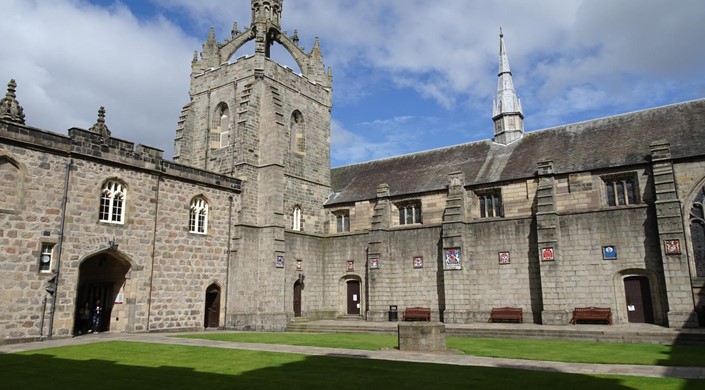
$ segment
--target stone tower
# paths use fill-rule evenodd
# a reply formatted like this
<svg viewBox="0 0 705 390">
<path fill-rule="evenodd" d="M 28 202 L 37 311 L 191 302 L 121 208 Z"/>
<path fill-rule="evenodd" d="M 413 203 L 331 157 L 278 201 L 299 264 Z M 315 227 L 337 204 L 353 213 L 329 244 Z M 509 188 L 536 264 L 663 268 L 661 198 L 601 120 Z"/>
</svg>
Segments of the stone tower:
<svg viewBox="0 0 705 390">
<path fill-rule="evenodd" d="M 505 145 L 520 139 L 524 133 L 523 115 L 520 100 L 515 90 L 512 75 L 510 69 L 504 41 L 503 34 L 500 28 L 500 45 L 497 96 L 493 103 L 494 141 Z"/>
<path fill-rule="evenodd" d="M 330 123 L 332 74 L 325 67 L 317 38 L 309 52 L 300 47 L 297 31 L 288 37 L 281 29 L 282 0 L 251 0 L 252 24 L 240 32 L 235 22 L 231 37 L 219 44 L 212 28 L 199 56 L 195 55 L 192 62 L 190 102 L 183 107 L 176 132 L 174 161 L 243 179 L 242 208 L 233 218 L 231 277 L 228 288 L 226 326 L 235 328 L 281 330 L 286 324 L 286 310 L 283 304 L 286 274 L 274 265 L 277 259 L 286 259 L 286 231 L 323 232 L 324 212 L 322 206 L 330 192 Z M 301 75 L 270 60 L 270 46 L 280 44 L 290 53 L 300 68 Z M 249 41 L 255 41 L 255 53 L 231 59 L 236 51 Z"/>
</svg>

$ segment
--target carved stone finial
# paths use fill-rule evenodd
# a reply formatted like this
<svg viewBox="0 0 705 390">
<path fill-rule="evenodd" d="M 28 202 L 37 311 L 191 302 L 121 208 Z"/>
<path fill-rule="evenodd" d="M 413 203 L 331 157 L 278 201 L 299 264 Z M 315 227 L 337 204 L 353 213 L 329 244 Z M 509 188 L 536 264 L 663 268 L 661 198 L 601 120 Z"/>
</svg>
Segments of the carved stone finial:
<svg viewBox="0 0 705 390">
<path fill-rule="evenodd" d="M 16 98 L 16 83 L 14 79 L 11 79 L 8 85 L 6 96 L 0 101 L 0 119 L 2 119 L 21 124 L 25 124 L 23 110 Z"/>
<path fill-rule="evenodd" d="M 292 38 L 293 43 L 298 47 L 299 45 L 299 41 L 298 30 L 294 30 L 294 32 Z"/>
<path fill-rule="evenodd" d="M 99 109 L 97 122 L 88 130 L 101 135 L 104 137 L 110 137 L 111 133 L 110 131 L 105 123 L 105 109 L 102 105 Z"/>
<path fill-rule="evenodd" d="M 232 31 L 231 29 L 231 34 L 233 38 L 237 36 L 240 32 L 239 28 L 238 27 L 237 21 L 236 20 L 233 24 Z"/>
</svg>

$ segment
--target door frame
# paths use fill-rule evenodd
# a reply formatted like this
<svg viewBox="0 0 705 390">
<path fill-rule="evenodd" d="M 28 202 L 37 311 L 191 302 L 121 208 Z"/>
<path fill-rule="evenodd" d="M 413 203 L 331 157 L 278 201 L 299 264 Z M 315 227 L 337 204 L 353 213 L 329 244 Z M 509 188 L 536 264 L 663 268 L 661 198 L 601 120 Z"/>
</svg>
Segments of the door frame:
<svg viewBox="0 0 705 390">
<path fill-rule="evenodd" d="M 625 303 L 627 306 L 627 318 L 629 323 L 653 323 L 653 307 L 651 293 L 650 282 L 647 277 L 637 275 L 635 276 L 628 276 L 623 279 L 625 294 Z M 641 302 L 636 302 L 635 297 L 629 297 L 629 292 L 627 286 L 628 282 L 632 284 L 632 288 L 638 287 L 639 291 L 638 292 Z M 641 305 L 641 318 L 634 318 L 639 315 L 638 310 L 631 311 L 629 310 L 630 302 L 636 306 Z"/>
<path fill-rule="evenodd" d="M 664 308 L 668 306 L 665 303 L 665 294 L 662 286 L 658 281 L 660 280 L 652 270 L 634 268 L 632 269 L 626 269 L 616 272 L 613 277 L 614 302 L 615 314 L 613 319 L 615 323 L 629 324 L 626 300 L 626 295 L 624 289 L 624 279 L 629 277 L 638 276 L 644 277 L 648 279 L 650 288 L 654 324 L 665 326 L 667 325 L 667 317 Z"/>
<path fill-rule="evenodd" d="M 300 279 L 295 282 L 293 286 L 292 297 L 292 307 L 295 318 L 302 317 L 302 296 L 303 284 Z"/>
<path fill-rule="evenodd" d="M 207 287 L 205 291 L 204 304 L 204 328 L 216 328 L 220 327 L 220 322 L 221 300 L 222 290 L 220 286 L 216 283 L 212 283 Z M 215 295 L 215 298 L 212 299 L 209 305 L 209 296 Z M 215 305 L 216 311 L 215 315 L 213 312 L 213 308 Z M 217 320 L 215 324 L 213 324 L 213 319 Z"/>
</svg>

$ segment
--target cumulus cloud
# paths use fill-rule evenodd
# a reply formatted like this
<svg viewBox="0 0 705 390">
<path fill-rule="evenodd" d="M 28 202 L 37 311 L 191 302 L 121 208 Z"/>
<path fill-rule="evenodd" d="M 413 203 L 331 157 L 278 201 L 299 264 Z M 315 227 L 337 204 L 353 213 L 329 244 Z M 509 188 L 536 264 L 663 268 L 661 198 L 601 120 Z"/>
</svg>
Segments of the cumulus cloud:
<svg viewBox="0 0 705 390">
<path fill-rule="evenodd" d="M 118 3 L 108 8 L 94 6 L 86 2 L 66 0 L 38 1 L 9 0 L 2 3 L 4 16 L 0 29 L 2 53 L 7 53 L 0 58 L 0 73 L 6 83 L 12 77 L 18 82 L 17 96 L 25 111 L 26 121 L 29 125 L 63 133 L 70 127 L 88 128 L 96 121 L 98 108 L 102 105 L 106 107 L 108 125 L 115 137 L 133 140 L 163 149 L 170 156 L 180 107 L 188 101 L 189 66 L 193 48 L 197 46 L 196 41 L 184 35 L 179 28 L 165 19 L 139 20 L 124 6 Z"/>
<path fill-rule="evenodd" d="M 285 0 L 283 27 L 290 35 L 297 28 L 303 46 L 310 50 L 314 37 L 319 35 L 326 64 L 334 68 L 333 157 L 341 150 L 347 154 L 342 163 L 393 155 L 421 148 L 430 135 L 442 133 L 449 145 L 491 136 L 491 102 L 496 89 L 499 26 L 504 30 L 516 86 L 522 99 L 527 128 L 533 129 L 700 97 L 705 93 L 705 51 L 698 49 L 705 32 L 705 9 L 699 0 L 668 2 L 656 0 L 546 0 L 539 3 L 516 0 L 493 2 L 478 0 L 326 0 Z M 179 109 L 187 100 L 191 51 L 199 48 L 212 25 L 220 42 L 229 37 L 234 20 L 242 28 L 250 23 L 250 1 L 231 1 L 225 7 L 222 0 L 123 0 L 99 8 L 86 0 L 4 0 L 0 47 L 6 55 L 0 58 L 0 74 L 18 81 L 18 98 L 25 107 L 30 124 L 59 131 L 72 126 L 89 127 L 94 121 L 98 105 L 106 105 L 109 125 L 115 135 L 170 150 Z M 390 101 L 384 108 L 372 97 L 394 89 L 401 94 L 416 94 L 426 113 L 437 118 L 433 126 L 417 126 L 419 121 L 404 123 L 407 139 L 360 124 L 379 118 L 396 118 L 420 110 Z M 274 58 L 293 68 L 296 64 L 281 50 L 274 49 Z M 155 11 L 146 18 L 137 11 L 148 3 Z M 340 140 L 357 137 L 354 148 Z"/>
</svg>

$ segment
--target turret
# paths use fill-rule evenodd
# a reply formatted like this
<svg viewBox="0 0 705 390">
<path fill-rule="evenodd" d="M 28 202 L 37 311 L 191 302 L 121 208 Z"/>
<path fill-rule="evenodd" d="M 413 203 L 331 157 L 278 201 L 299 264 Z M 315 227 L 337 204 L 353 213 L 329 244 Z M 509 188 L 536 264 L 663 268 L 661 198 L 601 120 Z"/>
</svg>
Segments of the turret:
<svg viewBox="0 0 705 390">
<path fill-rule="evenodd" d="M 493 103 L 494 138 L 494 142 L 506 145 L 523 137 L 524 131 L 523 117 L 521 103 L 514 86 L 502 31 L 500 28 L 500 45 L 497 96 Z"/>
</svg>

